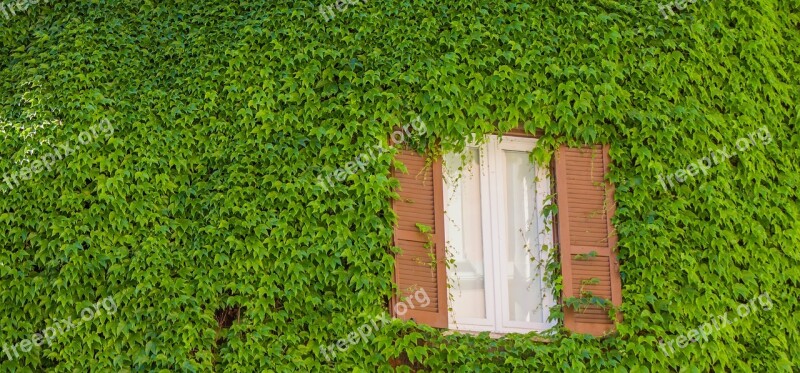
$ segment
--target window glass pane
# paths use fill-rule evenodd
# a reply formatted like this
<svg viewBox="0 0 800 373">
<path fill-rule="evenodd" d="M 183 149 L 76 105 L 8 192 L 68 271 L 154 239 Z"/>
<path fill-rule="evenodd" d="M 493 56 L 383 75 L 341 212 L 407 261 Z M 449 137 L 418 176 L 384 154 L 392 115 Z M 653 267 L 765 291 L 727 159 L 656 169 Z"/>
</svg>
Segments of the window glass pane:
<svg viewBox="0 0 800 373">
<path fill-rule="evenodd" d="M 455 260 L 448 272 L 453 311 L 456 321 L 465 318 L 486 318 L 486 283 L 484 273 L 484 261 L 481 212 L 481 192 L 480 155 L 478 149 L 470 148 L 463 154 L 454 154 L 445 156 L 444 162 L 445 194 L 445 213 L 448 257 Z"/>
<path fill-rule="evenodd" d="M 530 162 L 528 153 L 517 151 L 504 151 L 506 172 L 506 228 L 506 259 L 505 268 L 508 299 L 508 313 L 510 321 L 533 322 L 545 322 L 541 306 L 542 300 L 542 287 L 541 270 L 539 266 L 539 245 L 537 240 L 540 227 L 537 226 L 538 214 L 536 203 L 535 176 L 534 165 Z"/>
</svg>

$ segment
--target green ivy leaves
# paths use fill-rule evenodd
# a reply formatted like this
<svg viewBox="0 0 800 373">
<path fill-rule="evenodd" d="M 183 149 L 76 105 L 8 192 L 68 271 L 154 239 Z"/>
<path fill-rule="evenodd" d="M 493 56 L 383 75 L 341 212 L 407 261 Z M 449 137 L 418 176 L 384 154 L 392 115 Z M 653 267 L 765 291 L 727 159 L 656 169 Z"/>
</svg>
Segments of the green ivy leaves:
<svg viewBox="0 0 800 373">
<path fill-rule="evenodd" d="M 664 21 L 656 1 L 543 1 L 532 3 L 481 1 L 366 2 L 321 23 L 317 3 L 245 0 L 234 3 L 168 3 L 42 2 L 10 20 L 0 20 L 0 177 L 14 169 L 27 150 L 75 136 L 105 116 L 116 126 L 112 139 L 77 153 L 51 175 L 0 196 L 0 330 L 4 340 L 17 340 L 43 328 L 51 317 L 72 313 L 80 301 L 113 295 L 122 306 L 113 319 L 98 320 L 66 339 L 16 361 L 0 360 L 2 370 L 110 371 L 392 371 L 474 371 L 791 371 L 799 366 L 800 208 L 797 201 L 800 110 L 800 11 L 790 1 L 710 2 Z M 391 217 L 390 198 L 397 183 L 389 178 L 390 156 L 382 157 L 324 194 L 312 180 L 347 163 L 417 115 L 423 118 L 430 133 L 418 143 L 433 154 L 463 148 L 470 134 L 483 135 L 522 126 L 530 133 L 542 132 L 533 160 L 546 165 L 559 144 L 610 143 L 618 209 L 615 217 L 623 282 L 623 322 L 616 337 L 597 339 L 554 331 L 551 344 L 521 334 L 504 337 L 450 334 L 398 320 L 380 330 L 371 343 L 355 345 L 329 365 L 315 348 L 380 313 L 392 293 Z M 667 360 L 658 350 L 657 341 L 764 291 L 775 295 L 775 309 L 758 314 L 706 344 L 688 347 Z M 664 192 L 654 179 L 762 126 L 769 126 L 775 143 L 750 152 L 709 178 Z M 238 318 L 223 317 L 221 310 L 235 310 Z"/>
</svg>

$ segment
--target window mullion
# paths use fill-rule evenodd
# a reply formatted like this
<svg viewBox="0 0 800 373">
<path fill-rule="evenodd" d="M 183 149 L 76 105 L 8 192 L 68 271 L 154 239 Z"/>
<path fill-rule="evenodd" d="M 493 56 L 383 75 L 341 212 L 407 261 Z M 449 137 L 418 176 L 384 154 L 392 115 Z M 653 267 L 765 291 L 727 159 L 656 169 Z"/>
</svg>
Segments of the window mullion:
<svg viewBox="0 0 800 373">
<path fill-rule="evenodd" d="M 485 290 L 484 305 L 486 312 L 487 321 L 494 324 L 496 318 L 495 303 L 495 275 L 496 271 L 494 265 L 495 260 L 491 254 L 491 248 L 493 244 L 491 217 L 490 217 L 492 209 L 490 198 L 490 192 L 492 180 L 492 172 L 491 161 L 488 145 L 484 145 L 479 148 L 480 167 L 482 175 L 481 180 L 480 202 L 482 206 L 482 212 L 483 247 L 484 267 L 484 286 Z"/>
<path fill-rule="evenodd" d="M 508 282 L 511 277 L 508 272 L 513 270 L 513 266 L 509 268 L 508 263 L 513 259 L 508 257 L 508 240 L 507 233 L 508 225 L 512 223 L 507 221 L 508 213 L 507 189 L 509 181 L 507 171 L 505 147 L 498 142 L 496 148 L 496 166 L 498 171 L 497 186 L 495 190 L 495 197 L 497 229 L 496 231 L 497 243 L 497 257 L 501 265 L 501 269 L 500 274 L 501 278 L 498 284 L 498 291 L 500 295 L 498 302 L 498 307 L 500 315 L 497 321 L 497 326 L 498 330 L 506 331 L 506 325 L 508 316 L 510 312 L 509 306 L 510 302 L 510 296 Z"/>
<path fill-rule="evenodd" d="M 493 322 L 495 331 L 501 331 L 504 317 L 504 311 L 503 302 L 504 298 L 503 291 L 503 283 L 505 276 L 504 261 L 501 232 L 501 218 L 506 206 L 501 199 L 505 174 L 502 165 L 502 156 L 501 151 L 497 137 L 492 136 L 488 144 L 490 165 L 491 185 L 489 194 L 491 208 L 490 212 L 492 245 L 490 249 L 494 267 L 493 291 L 494 295 L 493 307 L 495 315 Z"/>
</svg>

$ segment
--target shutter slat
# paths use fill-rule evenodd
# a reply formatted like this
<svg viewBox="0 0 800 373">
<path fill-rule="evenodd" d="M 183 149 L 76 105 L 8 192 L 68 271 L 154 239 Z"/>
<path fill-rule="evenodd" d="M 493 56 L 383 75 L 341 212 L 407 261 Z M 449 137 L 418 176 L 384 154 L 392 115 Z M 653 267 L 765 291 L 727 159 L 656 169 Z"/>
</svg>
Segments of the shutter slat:
<svg viewBox="0 0 800 373">
<path fill-rule="evenodd" d="M 434 223 L 434 216 L 421 213 L 417 213 L 397 211 L 398 219 L 403 219 L 404 223 L 399 225 L 400 228 L 404 230 L 415 231 L 419 230 L 416 224 L 417 223 L 423 224 L 431 227 Z"/>
<path fill-rule="evenodd" d="M 556 157 L 556 184 L 558 211 L 558 235 L 562 269 L 564 298 L 581 297 L 581 291 L 591 292 L 595 296 L 610 300 L 615 307 L 621 305 L 621 285 L 618 262 L 614 251 L 617 241 L 611 222 L 615 208 L 613 197 L 613 185 L 605 181 L 605 175 L 609 169 L 608 146 L 594 146 L 581 148 L 560 147 Z M 617 311 L 616 320 L 608 318 L 608 310 L 595 306 L 586 307 L 578 310 L 565 306 L 564 311 L 565 326 L 574 332 L 600 336 L 614 331 L 614 323 L 622 320 L 622 314 Z M 577 259 L 576 254 L 585 254 L 595 251 L 596 256 Z M 582 284 L 583 280 L 598 279 L 598 284 Z"/>
<path fill-rule="evenodd" d="M 394 208 L 396 213 L 400 213 L 400 212 L 424 216 L 434 216 L 434 212 L 428 211 L 423 207 L 428 204 L 420 203 L 407 203 L 398 201 L 398 203 L 396 203 Z"/>
<path fill-rule="evenodd" d="M 392 176 L 398 180 L 400 185 L 396 191 L 400 198 L 392 201 L 392 207 L 398 219 L 395 228 L 394 243 L 400 250 L 395 259 L 395 273 L 394 278 L 400 296 L 392 298 L 392 313 L 394 317 L 412 320 L 435 327 L 444 328 L 448 327 L 446 273 L 443 201 L 442 168 L 441 160 L 434 162 L 426 167 L 426 158 L 412 151 L 400 150 L 395 159 L 405 165 L 407 174 L 393 168 Z M 423 289 L 431 302 L 424 308 L 413 296 L 418 289 Z M 416 223 L 424 224 L 433 230 L 424 235 L 420 233 Z M 398 305 L 405 298 L 406 307 Z"/>
</svg>

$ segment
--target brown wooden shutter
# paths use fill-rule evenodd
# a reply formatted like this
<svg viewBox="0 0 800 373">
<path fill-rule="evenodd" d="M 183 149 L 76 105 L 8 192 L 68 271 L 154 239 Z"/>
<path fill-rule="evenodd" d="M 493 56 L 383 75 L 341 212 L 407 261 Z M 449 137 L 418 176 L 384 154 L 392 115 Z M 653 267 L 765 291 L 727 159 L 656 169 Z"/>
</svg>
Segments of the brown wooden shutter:
<svg viewBox="0 0 800 373">
<path fill-rule="evenodd" d="M 615 210 L 614 191 L 613 185 L 604 180 L 609 169 L 610 161 L 607 145 L 579 148 L 560 147 L 556 157 L 556 184 L 558 211 L 558 234 L 563 280 L 563 299 L 582 296 L 581 289 L 594 295 L 611 301 L 614 306 L 618 306 L 622 303 L 619 266 L 615 252 L 617 238 L 611 222 Z M 589 306 L 578 311 L 564 305 L 565 326 L 574 332 L 599 336 L 614 330 L 614 320 L 608 318 L 608 310 L 595 306 Z M 598 254 L 593 257 L 575 257 L 580 254 L 588 254 L 594 251 Z M 588 284 L 584 282 L 595 278 L 600 280 L 598 284 Z M 616 316 L 617 321 L 622 321 L 622 315 L 618 312 Z"/>
<path fill-rule="evenodd" d="M 403 173 L 393 169 L 393 176 L 399 180 L 400 184 L 398 191 L 400 198 L 392 201 L 392 206 L 399 219 L 394 232 L 394 245 L 400 248 L 401 252 L 396 257 L 394 279 L 400 292 L 401 299 L 393 299 L 392 316 L 403 319 L 412 319 L 419 323 L 441 328 L 448 327 L 448 321 L 444 226 L 442 164 L 440 160 L 427 167 L 425 157 L 408 150 L 400 150 L 396 159 L 404 164 L 408 172 Z M 423 289 L 430 301 L 426 307 L 413 295 Z M 428 237 L 419 231 L 417 223 L 433 228 Z M 398 306 L 398 302 L 406 303 L 405 307 Z M 426 248 L 426 244 L 432 247 Z"/>
</svg>

